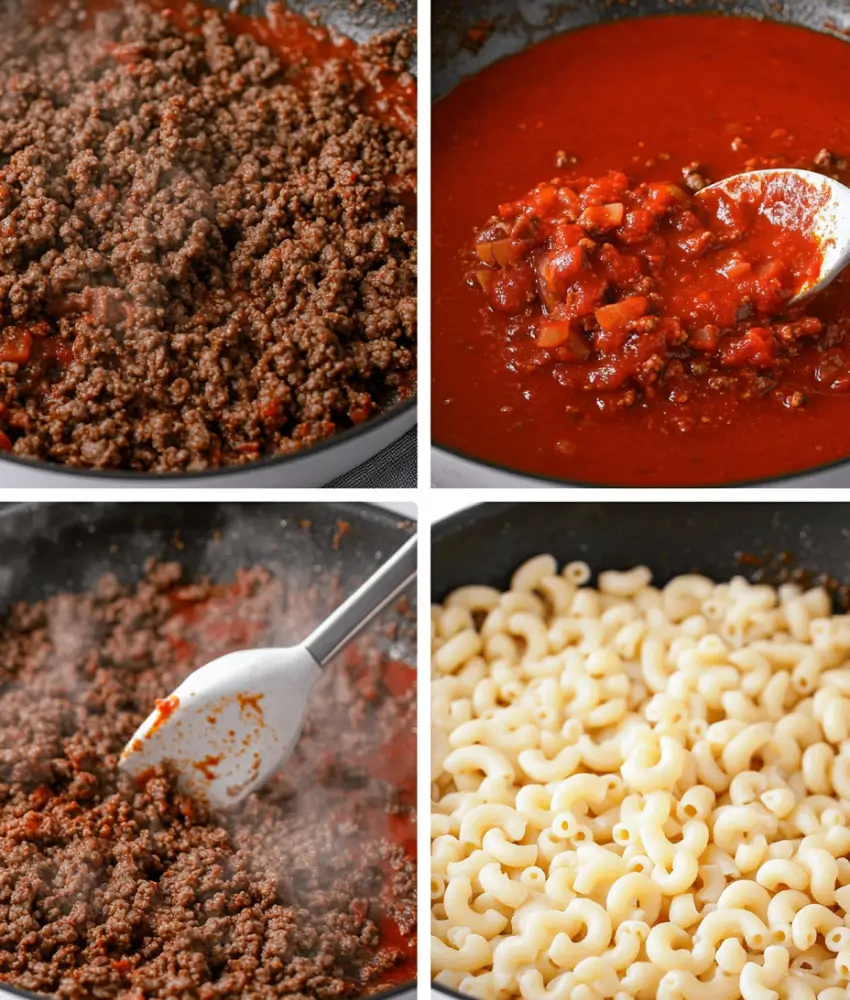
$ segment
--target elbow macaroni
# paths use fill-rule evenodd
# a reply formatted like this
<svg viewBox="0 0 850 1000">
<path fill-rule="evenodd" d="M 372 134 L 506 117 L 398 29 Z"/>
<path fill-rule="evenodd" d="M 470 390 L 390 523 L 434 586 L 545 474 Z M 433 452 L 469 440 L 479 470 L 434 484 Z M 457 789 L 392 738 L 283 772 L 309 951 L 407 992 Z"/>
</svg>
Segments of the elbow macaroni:
<svg viewBox="0 0 850 1000">
<path fill-rule="evenodd" d="M 553 556 L 541 555 L 518 567 L 505 594 L 486 586 L 463 586 L 432 611 L 432 964 L 434 980 L 480 1000 L 832 1000 L 850 996 L 850 617 L 832 616 L 827 592 L 788 584 L 776 589 L 737 578 L 721 585 L 696 575 L 678 577 L 659 590 L 646 567 L 601 573 L 594 589 L 588 564 L 573 561 L 559 571 Z"/>
</svg>

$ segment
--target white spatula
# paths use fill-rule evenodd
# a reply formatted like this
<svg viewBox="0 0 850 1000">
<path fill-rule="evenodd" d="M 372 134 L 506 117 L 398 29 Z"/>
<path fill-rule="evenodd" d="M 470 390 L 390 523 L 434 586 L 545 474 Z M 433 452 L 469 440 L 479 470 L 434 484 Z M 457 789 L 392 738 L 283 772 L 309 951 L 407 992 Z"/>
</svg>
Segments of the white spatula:
<svg viewBox="0 0 850 1000">
<path fill-rule="evenodd" d="M 294 747 L 301 732 L 309 696 L 324 667 L 348 642 L 416 576 L 416 539 L 414 535 L 376 573 L 326 619 L 304 642 L 291 648 L 246 650 L 227 654 L 197 669 L 168 697 L 159 702 L 123 751 L 119 767 L 137 777 L 155 765 L 168 761 L 177 773 L 179 788 L 220 808 L 233 807 L 282 767 Z"/>
</svg>

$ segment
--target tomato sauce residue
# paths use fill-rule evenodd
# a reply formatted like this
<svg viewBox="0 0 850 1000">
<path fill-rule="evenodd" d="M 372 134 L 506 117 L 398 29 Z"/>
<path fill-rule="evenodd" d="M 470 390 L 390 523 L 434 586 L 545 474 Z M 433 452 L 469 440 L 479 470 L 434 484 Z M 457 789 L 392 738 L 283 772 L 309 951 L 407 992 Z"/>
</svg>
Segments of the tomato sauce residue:
<svg viewBox="0 0 850 1000">
<path fill-rule="evenodd" d="M 179 706 L 179 698 L 171 694 L 168 698 L 155 700 L 155 709 L 156 717 L 154 721 L 147 731 L 145 738 L 149 738 L 155 734 Z"/>
<path fill-rule="evenodd" d="M 201 773 L 205 779 L 212 781 L 216 779 L 217 775 L 214 769 L 222 762 L 222 755 L 213 755 L 207 754 L 201 761 L 192 761 L 192 767 Z"/>
<path fill-rule="evenodd" d="M 617 21 L 560 35 L 480 71 L 435 105 L 433 123 L 433 427 L 436 444 L 518 471 L 580 482 L 638 486 L 721 484 L 799 472 L 850 456 L 850 276 L 846 273 L 801 309 L 785 309 L 796 282 L 805 282 L 812 249 L 793 227 L 768 225 L 744 205 L 747 238 L 702 255 L 702 229 L 719 233 L 710 216 L 728 221 L 728 206 L 694 195 L 694 177 L 715 181 L 745 171 L 786 166 L 813 169 L 850 182 L 850 139 L 845 128 L 850 49 L 845 41 L 787 25 L 741 18 L 691 14 Z M 654 246 L 669 266 L 649 295 L 640 291 L 633 259 L 651 255 Z M 654 209 L 653 197 L 672 187 L 687 191 L 676 234 Z M 582 199 L 587 186 L 613 174 L 627 178 L 620 197 Z M 561 214 L 545 243 L 514 227 L 532 214 L 550 225 Z M 576 247 L 585 239 L 614 246 L 588 267 Z M 553 194 L 579 210 L 575 219 L 552 202 L 529 211 L 529 201 Z M 591 230 L 570 230 L 589 206 Z M 624 219 L 600 217 L 620 204 Z M 597 350 L 596 334 L 612 346 L 609 353 Z M 753 72 L 752 52 L 760 52 L 758 73 Z"/>
<path fill-rule="evenodd" d="M 241 712 L 253 712 L 262 724 L 264 719 L 263 710 L 259 702 L 264 698 L 264 694 L 261 693 L 250 695 L 239 693 L 237 696 L 237 701 Z"/>
</svg>

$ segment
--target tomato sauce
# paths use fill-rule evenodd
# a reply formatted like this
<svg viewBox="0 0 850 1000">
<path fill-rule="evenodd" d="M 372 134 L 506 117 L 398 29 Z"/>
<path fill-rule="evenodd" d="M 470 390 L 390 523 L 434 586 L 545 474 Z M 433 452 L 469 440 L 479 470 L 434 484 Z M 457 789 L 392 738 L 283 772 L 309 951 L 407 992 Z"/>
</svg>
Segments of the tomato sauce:
<svg viewBox="0 0 850 1000">
<path fill-rule="evenodd" d="M 636 486 L 723 484 L 797 473 L 850 455 L 850 275 L 846 273 L 804 307 L 809 327 L 777 367 L 771 339 L 758 327 L 750 341 L 720 347 L 709 339 L 696 346 L 717 357 L 720 372 L 674 401 L 640 397 L 621 406 L 563 373 L 577 368 L 564 327 L 539 329 L 548 309 L 538 304 L 521 316 L 493 308 L 492 292 L 475 279 L 476 243 L 498 206 L 515 205 L 544 181 L 569 175 L 596 179 L 621 171 L 631 188 L 682 182 L 697 163 L 714 181 L 746 170 L 785 166 L 821 169 L 848 183 L 850 146 L 845 80 L 850 78 L 850 46 L 838 39 L 778 23 L 702 14 L 625 20 L 561 35 L 481 71 L 435 105 L 433 125 L 433 425 L 435 442 L 473 457 L 523 472 L 579 482 Z M 760 291 L 744 277 L 726 298 L 709 273 L 691 287 L 682 286 L 680 274 L 662 290 L 671 314 L 692 313 L 691 334 L 703 319 L 734 317 L 740 294 Z M 804 247 L 790 235 L 760 233 L 744 252 L 760 268 L 779 260 L 800 279 L 805 277 Z"/>
</svg>

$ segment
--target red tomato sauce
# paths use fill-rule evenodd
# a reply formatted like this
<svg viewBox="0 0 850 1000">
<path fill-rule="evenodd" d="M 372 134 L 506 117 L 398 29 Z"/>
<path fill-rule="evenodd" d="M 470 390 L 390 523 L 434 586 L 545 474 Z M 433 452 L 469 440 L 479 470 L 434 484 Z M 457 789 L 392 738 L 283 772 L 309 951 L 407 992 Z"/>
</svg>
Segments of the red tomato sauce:
<svg viewBox="0 0 850 1000">
<path fill-rule="evenodd" d="M 850 276 L 846 273 L 803 307 L 786 308 L 794 289 L 809 279 L 816 254 L 802 227 L 777 227 L 746 203 L 733 219 L 728 206 L 687 191 L 680 207 L 662 206 L 671 187 L 681 188 L 698 163 L 712 182 L 745 170 L 786 166 L 818 169 L 849 182 L 846 78 L 850 75 L 850 46 L 838 39 L 778 23 L 703 15 L 626 20 L 564 34 L 491 66 L 462 83 L 433 109 L 433 424 L 435 443 L 519 471 L 590 483 L 649 486 L 730 483 L 797 472 L 850 456 Z M 641 288 L 652 246 L 663 251 L 665 264 L 648 296 Z M 582 238 L 596 243 L 592 265 L 574 251 Z M 544 239 L 521 232 L 521 222 L 534 213 Z M 663 380 L 649 375 L 656 356 L 668 370 Z M 623 218 L 588 218 L 619 204 Z M 614 188 L 586 198 L 587 186 L 613 183 Z M 677 230 L 670 220 L 687 212 L 693 217 Z M 708 253 L 699 244 L 707 230 L 715 239 Z"/>
</svg>

